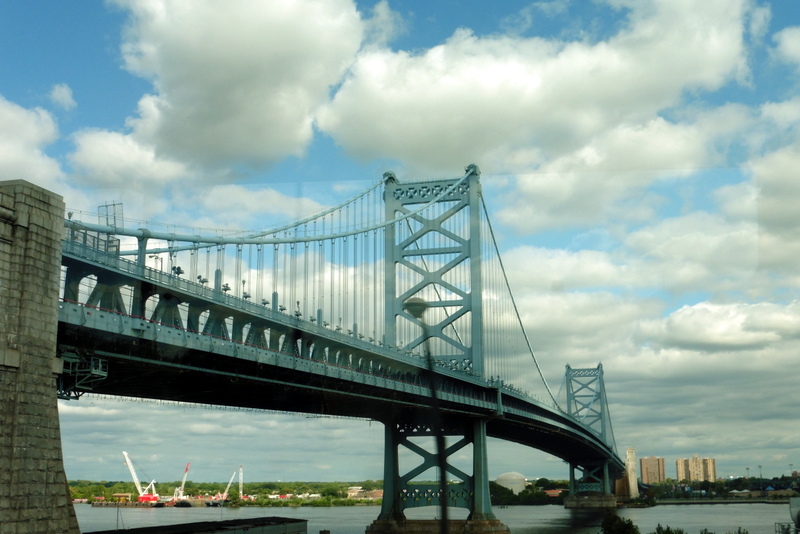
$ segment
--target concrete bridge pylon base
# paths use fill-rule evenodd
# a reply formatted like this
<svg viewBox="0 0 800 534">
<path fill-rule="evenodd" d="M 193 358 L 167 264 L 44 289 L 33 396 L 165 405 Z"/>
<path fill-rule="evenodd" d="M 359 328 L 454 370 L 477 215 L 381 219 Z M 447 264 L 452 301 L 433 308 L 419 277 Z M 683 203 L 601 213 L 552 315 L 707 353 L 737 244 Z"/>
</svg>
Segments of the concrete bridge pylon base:
<svg viewBox="0 0 800 534">
<path fill-rule="evenodd" d="M 440 521 L 435 519 L 427 520 L 379 520 L 373 522 L 366 530 L 366 534 L 441 534 L 441 529 Z M 508 534 L 511 530 L 498 519 L 485 519 L 481 520 L 448 520 L 448 534 Z"/>
<path fill-rule="evenodd" d="M 64 208 L 61 197 L 24 181 L 0 181 L 0 532 L 19 534 L 79 534 L 79 528 L 69 495 L 63 463 L 57 402 L 57 374 L 61 372 L 61 361 L 56 355 L 58 320 L 58 305 Z"/>
<path fill-rule="evenodd" d="M 613 494 L 603 494 L 601 495 L 571 495 L 566 497 L 564 501 L 564 505 L 566 509 L 590 509 L 613 508 L 617 506 L 616 496 Z"/>
</svg>

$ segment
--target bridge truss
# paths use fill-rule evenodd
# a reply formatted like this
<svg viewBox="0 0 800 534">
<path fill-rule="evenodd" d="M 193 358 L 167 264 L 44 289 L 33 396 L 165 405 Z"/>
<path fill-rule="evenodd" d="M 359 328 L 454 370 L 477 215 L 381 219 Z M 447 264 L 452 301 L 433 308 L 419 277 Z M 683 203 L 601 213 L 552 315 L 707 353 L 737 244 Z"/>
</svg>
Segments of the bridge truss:
<svg viewBox="0 0 800 534">
<path fill-rule="evenodd" d="M 114 381 L 114 366 L 97 359 L 102 354 L 120 356 L 119 366 L 140 373 L 150 364 L 137 355 L 143 345 L 152 346 L 163 368 L 178 369 L 214 389 L 207 375 L 246 377 L 254 383 L 276 383 L 302 391 L 308 400 L 302 407 L 273 398 L 269 408 L 369 417 L 386 423 L 384 520 L 401 516 L 404 508 L 443 502 L 469 508 L 475 518 L 490 518 L 485 439 L 488 433 L 530 445 L 534 426 L 540 448 L 586 467 L 585 473 L 602 464 L 606 480 L 622 466 L 605 431 L 585 415 L 601 406 L 601 422 L 607 419 L 607 404 L 584 406 L 588 411 L 561 409 L 544 380 L 517 313 L 480 191 L 479 170 L 472 164 L 459 179 L 401 184 L 391 173 L 369 190 L 341 204 L 291 224 L 260 232 L 213 232 L 169 226 L 131 224 L 122 218 L 118 206 L 104 210 L 97 224 L 68 217 L 62 274 L 62 358 L 72 363 L 62 378 L 61 395 L 74 398 L 87 389 L 102 390 L 102 384 L 118 384 L 117 393 L 198 402 L 190 391 L 179 391 L 167 378 L 150 392 L 124 389 L 123 380 Z M 434 467 L 431 454 L 416 442 L 441 429 L 457 439 L 449 454 L 470 446 L 473 452 L 473 473 L 469 475 L 448 463 L 447 472 L 457 480 L 445 496 L 412 480 Z M 434 429 L 427 409 L 432 379 L 443 392 L 445 423 Z M 421 298 L 429 304 L 424 323 L 404 309 L 409 298 Z M 399 465 L 400 447 L 419 455 L 420 463 L 403 473 Z M 268 407 L 260 401 L 226 390 L 228 401 L 255 407 Z M 98 342 L 88 351 L 78 341 L 91 326 Z M 426 349 L 435 361 L 435 377 L 425 377 Z M 303 361 L 304 379 L 297 378 L 298 358 Z M 213 353 L 239 359 L 222 363 Z"/>
</svg>

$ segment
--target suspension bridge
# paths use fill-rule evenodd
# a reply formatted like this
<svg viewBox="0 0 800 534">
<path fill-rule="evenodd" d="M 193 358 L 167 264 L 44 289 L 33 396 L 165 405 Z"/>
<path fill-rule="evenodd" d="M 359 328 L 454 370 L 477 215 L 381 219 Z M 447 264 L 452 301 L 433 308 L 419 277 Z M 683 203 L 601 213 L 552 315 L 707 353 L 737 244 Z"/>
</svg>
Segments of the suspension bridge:
<svg viewBox="0 0 800 534">
<path fill-rule="evenodd" d="M 625 467 L 617 453 L 605 394 L 602 367 L 577 369 L 567 366 L 560 396 L 553 393 L 544 378 L 517 310 L 483 199 L 478 168 L 471 164 L 460 178 L 402 183 L 391 173 L 362 194 L 312 216 L 275 228 L 254 232 L 207 231 L 171 225 L 125 221 L 120 204 L 103 205 L 96 215 L 68 212 L 61 241 L 56 353 L 58 358 L 57 396 L 64 399 L 79 399 L 85 392 L 372 419 L 385 424 L 384 503 L 373 532 L 395 529 L 409 507 L 438 505 L 468 508 L 471 522 L 497 524 L 489 500 L 486 436 L 531 446 L 563 459 L 569 465 L 570 489 L 567 506 L 613 506 L 612 483 Z M 443 434 L 451 439 L 441 455 L 424 447 L 425 438 Z M 444 485 L 417 481 L 442 463 L 448 483 Z M 457 468 L 450 459 L 471 449 L 472 473 Z M 419 460 L 409 468 L 398 459 L 409 452 Z"/>
</svg>

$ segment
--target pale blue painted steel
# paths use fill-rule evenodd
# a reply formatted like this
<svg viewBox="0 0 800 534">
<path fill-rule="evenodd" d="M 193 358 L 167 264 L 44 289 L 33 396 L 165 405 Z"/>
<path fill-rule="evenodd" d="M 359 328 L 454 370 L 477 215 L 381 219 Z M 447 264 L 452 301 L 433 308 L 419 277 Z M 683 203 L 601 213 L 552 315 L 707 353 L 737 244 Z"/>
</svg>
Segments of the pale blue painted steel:
<svg viewBox="0 0 800 534">
<path fill-rule="evenodd" d="M 567 413 L 588 427 L 615 451 L 616 448 L 604 384 L 602 363 L 595 368 L 573 368 L 567 364 L 565 374 Z"/>
<path fill-rule="evenodd" d="M 604 384 L 602 363 L 595 368 L 573 368 L 567 364 L 565 374 L 567 413 L 586 426 L 614 451 L 616 447 L 610 419 Z M 609 494 L 613 491 L 608 461 L 597 463 L 586 463 L 581 466 L 570 464 L 570 495 L 591 493 L 598 494 Z M 577 468 L 581 473 L 580 479 L 575 479 L 574 472 Z"/>
<path fill-rule="evenodd" d="M 386 342 L 393 346 L 401 344 L 408 350 L 414 350 L 425 342 L 421 322 L 405 310 L 404 305 L 409 298 L 422 298 L 429 306 L 427 316 L 429 337 L 441 340 L 440 344 L 433 344 L 433 357 L 443 361 L 455 361 L 457 367 L 483 378 L 482 284 L 479 261 L 481 244 L 480 225 L 479 169 L 474 165 L 469 165 L 462 179 L 401 183 L 391 174 L 385 176 L 385 211 L 387 221 L 402 218 L 404 227 L 401 231 L 396 225 L 387 226 L 385 244 L 385 270 Z M 458 287 L 447 279 L 450 272 L 468 262 L 470 267 L 469 288 Z M 418 325 L 417 333 L 411 340 L 398 340 L 398 321 L 407 321 Z M 466 236 L 460 235 L 446 224 L 465 212 L 469 218 L 469 228 Z M 404 287 L 398 286 L 398 275 L 401 270 L 418 277 L 416 282 Z M 434 201 L 447 206 L 446 210 L 416 210 L 419 205 L 427 205 Z M 459 333 L 455 322 L 466 317 L 469 321 L 469 332 Z M 440 347 L 448 347 L 452 351 L 443 355 Z M 441 194 L 451 188 L 449 194 Z"/>
<path fill-rule="evenodd" d="M 435 373 L 452 381 L 488 385 L 484 376 L 483 317 L 481 266 L 480 171 L 472 164 L 459 179 L 400 184 L 390 172 L 384 176 L 385 222 L 378 226 L 385 230 L 385 343 L 369 343 L 322 326 L 321 310 L 315 323 L 279 312 L 274 294 L 271 309 L 228 294 L 216 283 L 211 287 L 145 266 L 149 238 L 188 241 L 187 251 L 201 243 L 276 243 L 286 241 L 257 235 L 240 238 L 158 235 L 147 229 L 126 230 L 113 226 L 90 225 L 74 221 L 64 221 L 70 232 L 63 250 L 102 268 L 87 303 L 79 304 L 77 287 L 86 273 L 66 271 L 65 300 L 60 308 L 60 321 L 153 340 L 271 364 L 356 382 L 382 383 L 387 389 L 403 389 L 423 398 L 428 395 L 427 385 L 408 383 L 364 372 L 360 356 L 352 368 L 332 367 L 307 350 L 313 345 L 323 346 L 330 340 L 364 356 L 373 365 L 420 371 L 427 363 L 411 351 L 427 341 L 421 323 L 403 308 L 410 297 L 423 297 L 434 311 L 428 314 L 430 336 L 450 352 L 432 352 L 440 359 Z M 600 365 L 595 369 L 572 369 L 567 365 L 567 415 L 581 423 L 613 451 L 614 444 Z M 518 415 L 573 432 L 559 419 L 564 413 L 500 382 L 494 403 L 459 395 L 456 390 L 439 392 L 443 399 L 489 410 L 499 417 Z M 463 476 L 455 494 L 448 497 L 454 504 L 467 506 L 479 517 L 492 517 L 489 501 L 485 443 L 486 419 L 472 416 L 474 427 L 469 436 L 455 432 L 473 444 L 474 473 Z M 387 425 L 385 480 L 393 497 L 384 499 L 390 516 L 421 501 L 435 505 L 439 492 L 400 482 L 396 453 L 398 438 L 394 422 Z M 233 320 L 231 331 L 223 327 L 231 314 L 266 320 L 300 332 L 299 351 L 287 355 L 274 339 L 264 347 L 242 337 L 242 319 Z M 174 289 L 192 297 L 185 329 L 175 303 L 160 299 L 151 319 L 144 319 L 143 285 Z M 580 491 L 609 491 L 609 462 L 570 467 L 571 488 Z M 118 240 L 101 232 L 137 237 L 136 262 L 120 257 Z M 213 306 L 220 313 L 217 331 L 207 323 L 204 332 L 194 332 L 197 315 Z M 503 398 L 510 402 L 517 398 L 532 406 L 541 406 L 553 413 L 552 417 L 504 405 Z M 119 290 L 121 274 L 133 288 L 132 308 L 127 311 Z M 460 267 L 462 274 L 468 261 L 468 283 L 465 288 L 447 279 L 449 273 Z M 410 340 L 398 340 L 398 320 L 419 328 Z M 416 280 L 400 287 L 397 281 L 398 268 L 413 274 Z M 353 235 L 342 233 L 294 239 L 299 242 Z M 454 230 L 447 222 L 461 216 L 467 229 Z M 263 331 L 251 327 L 249 336 L 263 337 Z M 573 479 L 576 467 L 585 473 L 578 482 Z M 461 319 L 466 331 L 459 332 L 453 323 Z M 620 463 L 614 451 L 609 461 Z M 92 306 L 110 311 L 97 311 Z"/>
</svg>

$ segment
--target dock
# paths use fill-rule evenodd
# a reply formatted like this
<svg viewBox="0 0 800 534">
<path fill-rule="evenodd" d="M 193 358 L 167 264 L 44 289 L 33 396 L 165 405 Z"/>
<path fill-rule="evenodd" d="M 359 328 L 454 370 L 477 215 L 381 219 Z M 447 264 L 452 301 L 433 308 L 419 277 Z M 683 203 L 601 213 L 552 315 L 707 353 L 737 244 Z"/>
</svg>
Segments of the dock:
<svg viewBox="0 0 800 534">
<path fill-rule="evenodd" d="M 261 518 L 239 519 L 219 521 L 209 521 L 159 526 L 154 526 L 120 530 L 112 530 L 94 531 L 86 534 L 212 534 L 220 533 L 235 534 L 307 534 L 307 520 L 303 519 L 272 517 L 263 517 Z"/>
</svg>

